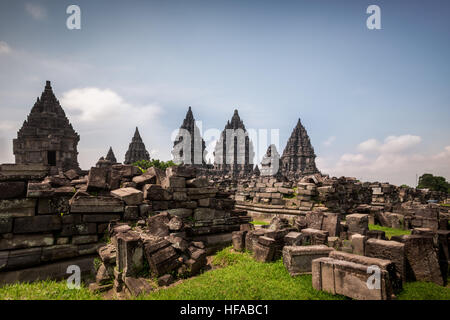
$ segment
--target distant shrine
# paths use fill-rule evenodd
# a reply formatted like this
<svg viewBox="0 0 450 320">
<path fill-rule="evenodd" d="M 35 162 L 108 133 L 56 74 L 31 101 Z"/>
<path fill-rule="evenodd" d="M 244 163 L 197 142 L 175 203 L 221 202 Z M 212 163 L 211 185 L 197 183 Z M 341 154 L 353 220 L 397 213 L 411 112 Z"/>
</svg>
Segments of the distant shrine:
<svg viewBox="0 0 450 320">
<path fill-rule="evenodd" d="M 138 161 L 145 160 L 150 161 L 150 158 L 149 153 L 146 149 L 145 145 L 143 142 L 139 132 L 138 128 L 137 126 L 133 137 L 131 142 L 130 142 L 128 150 L 125 155 L 125 160 L 124 164 L 132 164 Z"/>
<path fill-rule="evenodd" d="M 31 111 L 23 125 L 17 134 L 17 138 L 13 140 L 13 150 L 16 164 L 40 164 L 64 170 L 74 169 L 78 171 L 80 170 L 77 158 L 78 154 L 77 147 L 80 138 L 73 128 L 59 102 L 53 93 L 50 81 L 46 81 L 46 86 L 39 99 L 39 96 Z"/>
<path fill-rule="evenodd" d="M 203 166 L 206 165 L 205 157 L 206 155 L 206 148 L 205 141 L 203 140 L 199 129 L 195 122 L 191 107 L 189 107 L 185 118 L 175 139 L 172 152 L 172 156 L 175 163 L 191 164 Z"/>
<path fill-rule="evenodd" d="M 315 161 L 316 156 L 308 135 L 306 130 L 299 119 L 297 124 L 292 133 L 281 157 L 281 171 L 284 176 L 290 179 L 297 179 L 303 176 L 318 173 L 320 173 L 316 166 Z"/>
<path fill-rule="evenodd" d="M 214 169 L 215 169 L 234 176 L 245 176 L 251 174 L 253 171 L 253 162 L 254 156 L 253 145 L 249 138 L 248 133 L 238 113 L 238 110 L 235 110 L 230 122 L 228 121 L 216 145 L 214 155 Z"/>
</svg>

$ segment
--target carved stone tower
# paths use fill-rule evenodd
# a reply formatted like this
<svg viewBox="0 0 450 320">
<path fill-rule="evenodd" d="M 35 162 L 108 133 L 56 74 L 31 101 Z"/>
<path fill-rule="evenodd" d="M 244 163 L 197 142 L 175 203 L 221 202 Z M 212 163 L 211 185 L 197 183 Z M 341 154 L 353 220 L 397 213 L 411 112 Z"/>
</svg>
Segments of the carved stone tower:
<svg viewBox="0 0 450 320">
<path fill-rule="evenodd" d="M 53 93 L 50 81 L 46 81 L 45 89 L 35 103 L 29 115 L 20 130 L 18 131 L 17 138 L 13 140 L 13 150 L 16 164 L 41 164 L 64 170 L 74 169 L 78 171 L 80 170 L 77 158 L 78 154 L 77 145 L 80 139 L 79 135 L 75 132 L 59 102 Z"/>
<path fill-rule="evenodd" d="M 137 126 L 135 132 L 135 133 L 129 146 L 128 150 L 125 155 L 125 160 L 124 164 L 132 164 L 135 162 L 142 160 L 150 160 L 150 157 L 148 152 L 146 149 L 139 132 Z"/>
<path fill-rule="evenodd" d="M 290 179 L 297 179 L 302 176 L 316 173 L 320 173 L 316 166 L 315 161 L 316 156 L 308 135 L 306 130 L 299 119 L 298 122 L 291 135 L 284 150 L 281 160 L 282 171 L 283 175 Z"/>
</svg>

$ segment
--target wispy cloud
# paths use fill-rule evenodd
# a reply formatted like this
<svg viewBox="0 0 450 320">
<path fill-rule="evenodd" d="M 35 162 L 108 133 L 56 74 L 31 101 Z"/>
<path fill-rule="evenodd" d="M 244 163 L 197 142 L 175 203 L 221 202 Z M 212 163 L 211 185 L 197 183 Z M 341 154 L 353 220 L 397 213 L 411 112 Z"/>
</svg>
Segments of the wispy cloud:
<svg viewBox="0 0 450 320">
<path fill-rule="evenodd" d="M 346 153 L 340 156 L 336 159 L 333 157 L 317 157 L 317 163 L 319 168 L 323 173 L 327 173 L 334 176 L 353 176 L 365 181 L 385 181 L 399 185 L 405 183 L 414 187 L 416 174 L 420 175 L 427 172 L 450 178 L 450 168 L 447 163 L 450 163 L 450 146 L 446 146 L 443 151 L 433 154 L 423 154 L 416 150 L 422 140 L 421 136 L 409 135 L 403 135 L 401 136 L 389 136 L 382 143 L 375 139 L 371 139 L 364 141 L 357 145 L 355 153 Z"/>
<path fill-rule="evenodd" d="M 326 146 L 331 146 L 333 144 L 336 139 L 336 137 L 334 136 L 330 136 L 327 140 L 322 143 Z"/>
<path fill-rule="evenodd" d="M 25 5 L 25 9 L 26 11 L 33 19 L 38 20 L 44 20 L 47 16 L 47 12 L 45 8 L 39 5 L 31 3 L 26 3 Z"/>
<path fill-rule="evenodd" d="M 7 54 L 11 53 L 12 50 L 10 46 L 4 41 L 0 41 L 0 55 L 5 54 Z"/>
</svg>

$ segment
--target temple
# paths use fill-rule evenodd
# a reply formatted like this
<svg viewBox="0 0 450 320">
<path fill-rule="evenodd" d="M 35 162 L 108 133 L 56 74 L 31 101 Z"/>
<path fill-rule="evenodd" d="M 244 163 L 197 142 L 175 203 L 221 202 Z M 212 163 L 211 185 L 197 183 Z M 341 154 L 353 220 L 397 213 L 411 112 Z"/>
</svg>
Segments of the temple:
<svg viewBox="0 0 450 320">
<path fill-rule="evenodd" d="M 112 164 L 116 164 L 117 162 L 117 160 L 112 149 L 112 147 L 110 147 L 110 148 L 105 159 L 106 160 L 110 161 Z"/>
<path fill-rule="evenodd" d="M 253 162 L 254 154 L 252 142 L 250 140 L 242 120 L 240 118 L 237 110 L 235 110 L 231 121 L 228 121 L 216 145 L 214 155 L 214 167 L 215 169 L 234 176 L 244 176 L 252 173 L 253 169 Z"/>
<path fill-rule="evenodd" d="M 59 102 L 53 93 L 50 81 L 46 81 L 45 89 L 35 103 L 31 111 L 23 125 L 17 134 L 17 138 L 13 140 L 13 150 L 16 164 L 43 164 L 58 169 L 67 170 L 71 169 L 80 170 L 77 158 L 78 156 L 77 146 L 80 139 L 79 135 L 75 132 Z"/>
<path fill-rule="evenodd" d="M 297 124 L 292 133 L 288 141 L 281 158 L 281 164 L 282 174 L 289 179 L 297 179 L 305 175 L 320 173 L 316 166 L 315 161 L 316 156 L 308 135 L 306 130 L 299 119 Z"/>
<path fill-rule="evenodd" d="M 205 141 L 203 140 L 199 129 L 195 122 L 191 107 L 189 106 L 186 116 L 175 139 L 172 154 L 175 163 L 180 164 L 192 164 L 202 166 L 206 164 L 205 158 L 206 154 L 206 148 Z"/>
<path fill-rule="evenodd" d="M 131 142 L 130 142 L 128 150 L 125 155 L 125 164 L 132 164 L 138 161 L 145 160 L 150 160 L 149 152 L 146 149 L 139 132 L 138 128 L 136 127 L 135 133 L 133 137 Z"/>
</svg>

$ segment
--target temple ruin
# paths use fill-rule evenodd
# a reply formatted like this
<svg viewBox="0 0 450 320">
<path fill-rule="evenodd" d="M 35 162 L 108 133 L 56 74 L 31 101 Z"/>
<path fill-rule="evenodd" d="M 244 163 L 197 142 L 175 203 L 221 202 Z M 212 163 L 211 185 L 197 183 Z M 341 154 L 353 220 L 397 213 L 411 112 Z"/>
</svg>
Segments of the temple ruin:
<svg viewBox="0 0 450 320">
<path fill-rule="evenodd" d="M 45 89 L 35 103 L 31 111 L 23 125 L 17 134 L 17 138 L 13 140 L 13 150 L 16 164 L 39 164 L 52 167 L 58 169 L 67 170 L 71 169 L 80 170 L 77 158 L 78 156 L 77 145 L 80 139 L 79 135 L 75 131 L 67 118 L 63 109 L 53 92 L 50 81 L 46 81 Z"/>
<path fill-rule="evenodd" d="M 250 140 L 246 129 L 238 113 L 238 110 L 235 110 L 230 122 L 228 121 L 216 145 L 214 155 L 214 169 L 233 176 L 244 176 L 250 174 L 253 170 L 253 164 L 254 154 L 252 142 Z"/>
<path fill-rule="evenodd" d="M 125 155 L 125 159 L 124 164 L 130 164 L 134 163 L 138 161 L 145 160 L 149 161 L 150 159 L 149 153 L 146 149 L 139 132 L 138 128 L 137 126 L 133 137 L 131 142 L 130 142 L 128 150 Z"/>
<path fill-rule="evenodd" d="M 195 122 L 191 107 L 189 106 L 186 116 L 180 128 L 177 136 L 175 139 L 172 152 L 173 161 L 178 164 L 190 164 L 203 166 L 206 165 L 205 157 L 206 155 L 206 146 L 199 129 Z"/>
<path fill-rule="evenodd" d="M 308 135 L 306 130 L 299 119 L 297 124 L 292 133 L 283 152 L 281 159 L 281 167 L 283 175 L 291 179 L 298 179 L 303 176 L 318 173 L 320 173 L 316 166 L 315 161 L 316 156 Z"/>
</svg>

